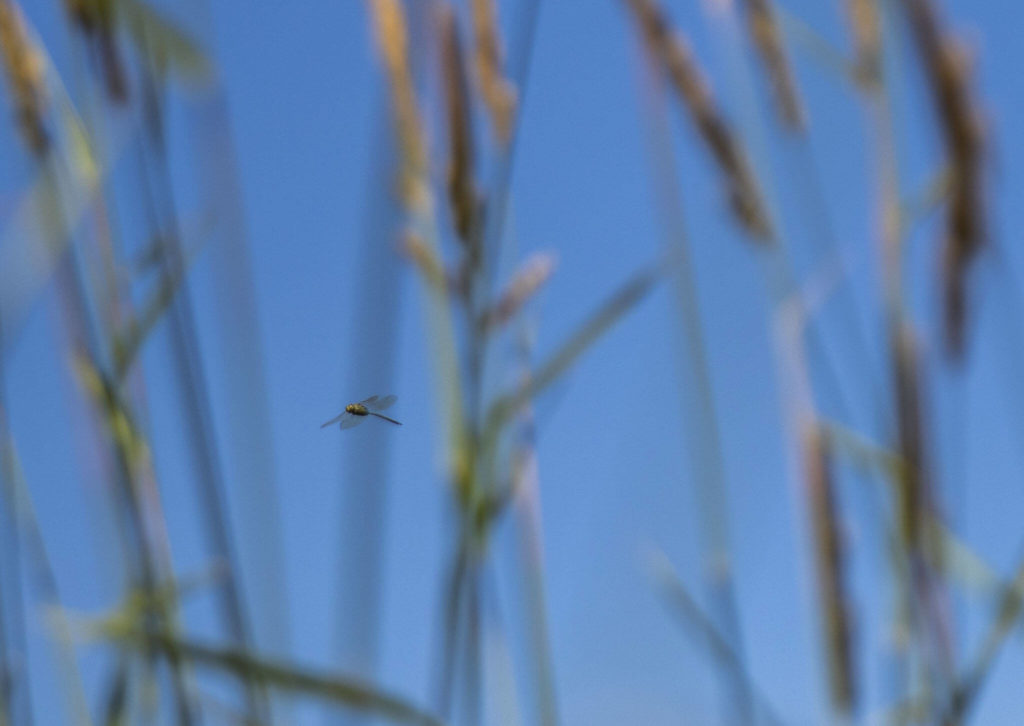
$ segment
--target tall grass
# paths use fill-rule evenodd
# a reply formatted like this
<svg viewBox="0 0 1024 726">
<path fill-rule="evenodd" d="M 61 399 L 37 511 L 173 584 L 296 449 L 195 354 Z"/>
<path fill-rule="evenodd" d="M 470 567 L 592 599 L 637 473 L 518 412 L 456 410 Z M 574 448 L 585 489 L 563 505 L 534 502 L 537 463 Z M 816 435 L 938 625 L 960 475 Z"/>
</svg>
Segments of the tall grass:
<svg viewBox="0 0 1024 726">
<path fill-rule="evenodd" d="M 838 48 L 771 0 L 707 3 L 713 29 L 739 61 L 727 85 L 753 91 L 735 110 L 664 1 L 618 2 L 623 33 L 635 36 L 643 114 L 664 241 L 657 259 L 632 259 L 622 248 L 620 286 L 594 296 L 578 327 L 538 354 L 529 336 L 539 294 L 558 282 L 556 249 L 519 259 L 511 224 L 512 170 L 522 127 L 539 4 L 436 0 L 411 8 L 400 0 L 365 0 L 365 11 L 388 104 L 379 200 L 368 220 L 367 267 L 390 266 L 386 285 L 365 278 L 352 294 L 373 308 L 354 329 L 356 343 L 378 324 L 397 329 L 400 266 L 414 270 L 431 362 L 451 545 L 438 578 L 437 639 L 426 703 L 377 684 L 388 448 L 376 439 L 353 486 L 341 543 L 339 589 L 358 588 L 334 624 L 345 672 L 310 665 L 303 653 L 289 652 L 282 531 L 255 306 L 257 300 L 221 81 L 208 49 L 143 0 L 67 0 L 64 21 L 81 67 L 70 92 L 17 2 L 0 0 L 0 40 L 11 126 L 36 177 L 18 211 L 4 221 L 0 326 L 0 724 L 42 723 L 32 698 L 31 625 L 43 607 L 67 723 L 293 723 L 287 702 L 319 702 L 364 720 L 425 724 L 484 724 L 492 710 L 487 642 L 524 654 L 512 669 L 515 692 L 528 694 L 524 721 L 549 726 L 564 721 L 548 605 L 535 403 L 663 283 L 671 287 L 690 468 L 679 478 L 693 493 L 702 564 L 698 595 L 664 555 L 652 557 L 652 590 L 687 628 L 719 681 L 725 723 L 789 723 L 786 712 L 759 682 L 742 624 L 753 619 L 739 595 L 725 433 L 735 412 L 722 407 L 707 340 L 714 315 L 703 308 L 695 246 L 720 242 L 694 237 L 677 147 L 699 149 L 726 198 L 721 210 L 762 270 L 770 306 L 763 321 L 777 343 L 782 418 L 811 548 L 825 699 L 841 722 L 870 722 L 863 682 L 873 666 L 857 624 L 865 618 L 851 570 L 869 550 L 888 554 L 892 678 L 887 723 L 968 723 L 1024 606 L 1024 564 L 1003 578 L 945 521 L 929 365 L 965 370 L 976 335 L 971 271 L 986 250 L 988 144 L 976 85 L 955 34 L 933 0 L 850 0 L 844 4 L 851 48 Z M 18 460 L 20 432 L 7 417 L 8 353 L 36 300 L 51 293 L 57 300 L 54 329 L 76 382 L 88 453 L 80 463 L 85 478 L 94 458 L 112 519 L 123 588 L 113 612 L 71 615 L 32 504 L 44 483 L 27 480 Z M 833 74 L 862 102 L 877 204 L 879 260 L 875 300 L 858 293 L 838 247 L 814 153 L 814 107 L 802 94 L 800 68 Z M 214 575 L 196 580 L 175 566 L 147 402 L 157 381 L 141 360 L 162 327 L 204 544 Z M 902 133 L 894 108 L 907 62 L 916 64 L 933 106 L 922 116 L 941 140 L 941 164 L 924 206 L 944 212 L 935 272 L 907 266 L 915 213 L 900 168 Z M 505 525 L 519 541 L 526 642 L 512 643 L 495 577 L 495 541 Z M 223 220 L 206 246 L 189 241 L 174 170 L 177 163 L 215 181 L 202 194 Z M 842 482 L 856 480 L 882 492 L 869 529 L 881 542 L 851 542 Z M 167 126 L 179 103 L 195 104 L 194 132 L 214 160 L 179 160 Z M 974 638 L 952 627 L 953 601 L 960 591 L 980 591 L 994 611 Z M 191 262 L 201 255 L 217 255 L 218 310 L 204 310 L 190 287 Z M 188 632 L 182 605 L 198 589 L 217 602 L 216 641 Z M 199 328 L 207 314 L 218 319 L 231 381 L 211 375 Z M 802 203 L 794 209 L 780 202 L 778 156 L 807 172 Z M 931 330 L 906 289 L 912 281 L 936 291 L 942 331 Z M 127 177 L 144 236 L 123 220 L 114 173 Z M 395 336 L 371 358 L 374 381 L 394 375 Z M 814 262 L 808 274 L 793 230 L 812 230 Z M 79 648 L 97 641 L 110 659 L 84 667 Z M 213 399 L 226 390 L 228 433 L 218 430 Z M 259 506 L 240 503 L 237 482 L 250 487 Z M 118 138 L 125 108 L 133 114 L 128 138 Z M 670 123 L 676 106 L 687 121 L 679 132 Z M 823 312 L 841 296 L 842 320 Z M 522 21 L 515 33 L 501 23 L 510 16 Z"/>
</svg>

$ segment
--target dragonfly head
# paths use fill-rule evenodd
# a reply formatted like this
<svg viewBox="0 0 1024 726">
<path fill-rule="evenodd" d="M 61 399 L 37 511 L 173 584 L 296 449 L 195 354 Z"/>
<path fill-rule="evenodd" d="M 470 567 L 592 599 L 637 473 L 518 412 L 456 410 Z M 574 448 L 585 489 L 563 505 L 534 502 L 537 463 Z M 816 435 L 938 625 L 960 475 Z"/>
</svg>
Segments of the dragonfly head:
<svg viewBox="0 0 1024 726">
<path fill-rule="evenodd" d="M 364 416 L 368 415 L 368 410 L 365 405 L 359 404 L 350 404 L 345 407 L 346 412 L 351 414 L 360 416 Z"/>
</svg>

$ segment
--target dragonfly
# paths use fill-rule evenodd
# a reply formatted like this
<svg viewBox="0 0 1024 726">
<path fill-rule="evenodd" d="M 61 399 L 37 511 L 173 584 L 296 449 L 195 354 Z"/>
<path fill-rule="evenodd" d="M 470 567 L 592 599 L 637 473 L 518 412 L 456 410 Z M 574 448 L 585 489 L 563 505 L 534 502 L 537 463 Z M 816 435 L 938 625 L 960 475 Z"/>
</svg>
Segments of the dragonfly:
<svg viewBox="0 0 1024 726">
<path fill-rule="evenodd" d="M 395 403 L 397 396 L 391 395 L 381 397 L 375 395 L 360 402 L 346 405 L 342 413 L 321 425 L 324 428 L 340 421 L 340 429 L 346 429 L 354 427 L 371 415 L 397 425 L 402 425 L 401 422 L 380 413 Z"/>
</svg>

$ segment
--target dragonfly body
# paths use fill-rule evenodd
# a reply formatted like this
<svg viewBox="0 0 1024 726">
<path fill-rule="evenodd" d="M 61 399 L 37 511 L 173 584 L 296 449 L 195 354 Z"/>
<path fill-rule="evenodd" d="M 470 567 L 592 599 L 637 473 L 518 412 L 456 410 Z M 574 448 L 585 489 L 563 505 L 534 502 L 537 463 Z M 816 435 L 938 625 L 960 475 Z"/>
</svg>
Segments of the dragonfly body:
<svg viewBox="0 0 1024 726">
<path fill-rule="evenodd" d="M 396 425 L 403 425 L 399 421 L 384 415 L 379 412 L 391 406 L 398 399 L 393 394 L 382 398 L 378 396 L 373 396 L 361 402 L 346 405 L 342 413 L 322 425 L 321 429 L 340 421 L 339 427 L 343 429 L 357 425 L 370 415 L 384 420 Z"/>
<path fill-rule="evenodd" d="M 345 411 L 350 414 L 358 416 L 365 416 L 369 415 L 369 411 L 365 405 L 358 403 L 353 404 L 349 404 L 345 407 Z"/>
</svg>

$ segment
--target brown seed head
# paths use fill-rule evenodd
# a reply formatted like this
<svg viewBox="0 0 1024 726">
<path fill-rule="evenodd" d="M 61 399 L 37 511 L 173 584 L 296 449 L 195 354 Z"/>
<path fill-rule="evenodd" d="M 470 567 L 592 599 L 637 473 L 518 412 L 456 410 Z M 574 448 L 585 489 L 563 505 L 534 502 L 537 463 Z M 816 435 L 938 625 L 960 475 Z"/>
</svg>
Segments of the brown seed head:
<svg viewBox="0 0 1024 726">
<path fill-rule="evenodd" d="M 0 0 L 0 50 L 23 138 L 33 154 L 37 156 L 43 155 L 49 147 L 49 136 L 44 123 L 45 105 L 44 62 L 42 56 L 30 38 L 19 7 L 9 0 Z"/>
<path fill-rule="evenodd" d="M 482 98 L 487 106 L 499 140 L 504 144 L 510 140 L 517 103 L 516 89 L 504 75 L 502 68 L 502 52 L 494 0 L 471 0 L 475 42 L 475 61 L 477 80 Z"/>
<path fill-rule="evenodd" d="M 943 258 L 944 324 L 947 348 L 954 357 L 963 352 L 967 306 L 966 281 L 970 266 L 983 245 L 985 233 L 983 181 L 983 134 L 978 112 L 969 88 L 969 63 L 964 49 L 941 29 L 935 8 L 929 0 L 904 0 L 918 52 L 926 73 L 944 138 L 952 183 L 949 196 Z"/>
<path fill-rule="evenodd" d="M 805 124 L 804 110 L 798 95 L 794 78 L 784 48 L 781 34 L 775 13 L 769 0 L 744 0 L 748 27 L 754 45 L 765 66 L 783 122 L 793 131 L 803 131 Z"/>
<path fill-rule="evenodd" d="M 816 547 L 818 581 L 829 667 L 831 698 L 837 709 L 845 713 L 852 711 L 855 697 L 855 670 L 853 662 L 853 625 L 845 583 L 846 562 L 843 539 L 838 522 L 836 498 L 831 470 L 831 454 L 827 438 L 819 425 L 808 425 L 804 431 L 805 476 Z"/>
<path fill-rule="evenodd" d="M 376 42 L 383 59 L 390 83 L 394 121 L 398 133 L 402 156 L 401 190 L 404 201 L 411 207 L 420 207 L 425 201 L 427 178 L 427 154 L 409 61 L 407 26 L 401 0 L 368 0 L 375 32 Z"/>
<path fill-rule="evenodd" d="M 463 242 L 470 243 L 479 202 L 473 179 L 474 155 L 474 143 L 466 72 L 456 18 L 450 4 L 440 4 L 439 23 L 442 40 L 443 70 L 446 95 L 449 139 L 448 196 L 456 231 Z"/>
<path fill-rule="evenodd" d="M 875 0 L 845 0 L 847 15 L 853 32 L 856 56 L 857 74 L 862 83 L 874 88 L 880 83 L 881 63 L 881 41 L 879 13 Z"/>
<path fill-rule="evenodd" d="M 737 218 L 754 238 L 763 241 L 771 240 L 772 231 L 765 205 L 752 171 L 737 139 L 716 106 L 709 87 L 696 64 L 686 40 L 672 30 L 660 7 L 652 0 L 626 0 L 638 22 L 650 55 L 664 71 L 683 104 L 688 110 L 698 130 L 729 186 L 730 205 Z"/>
</svg>

